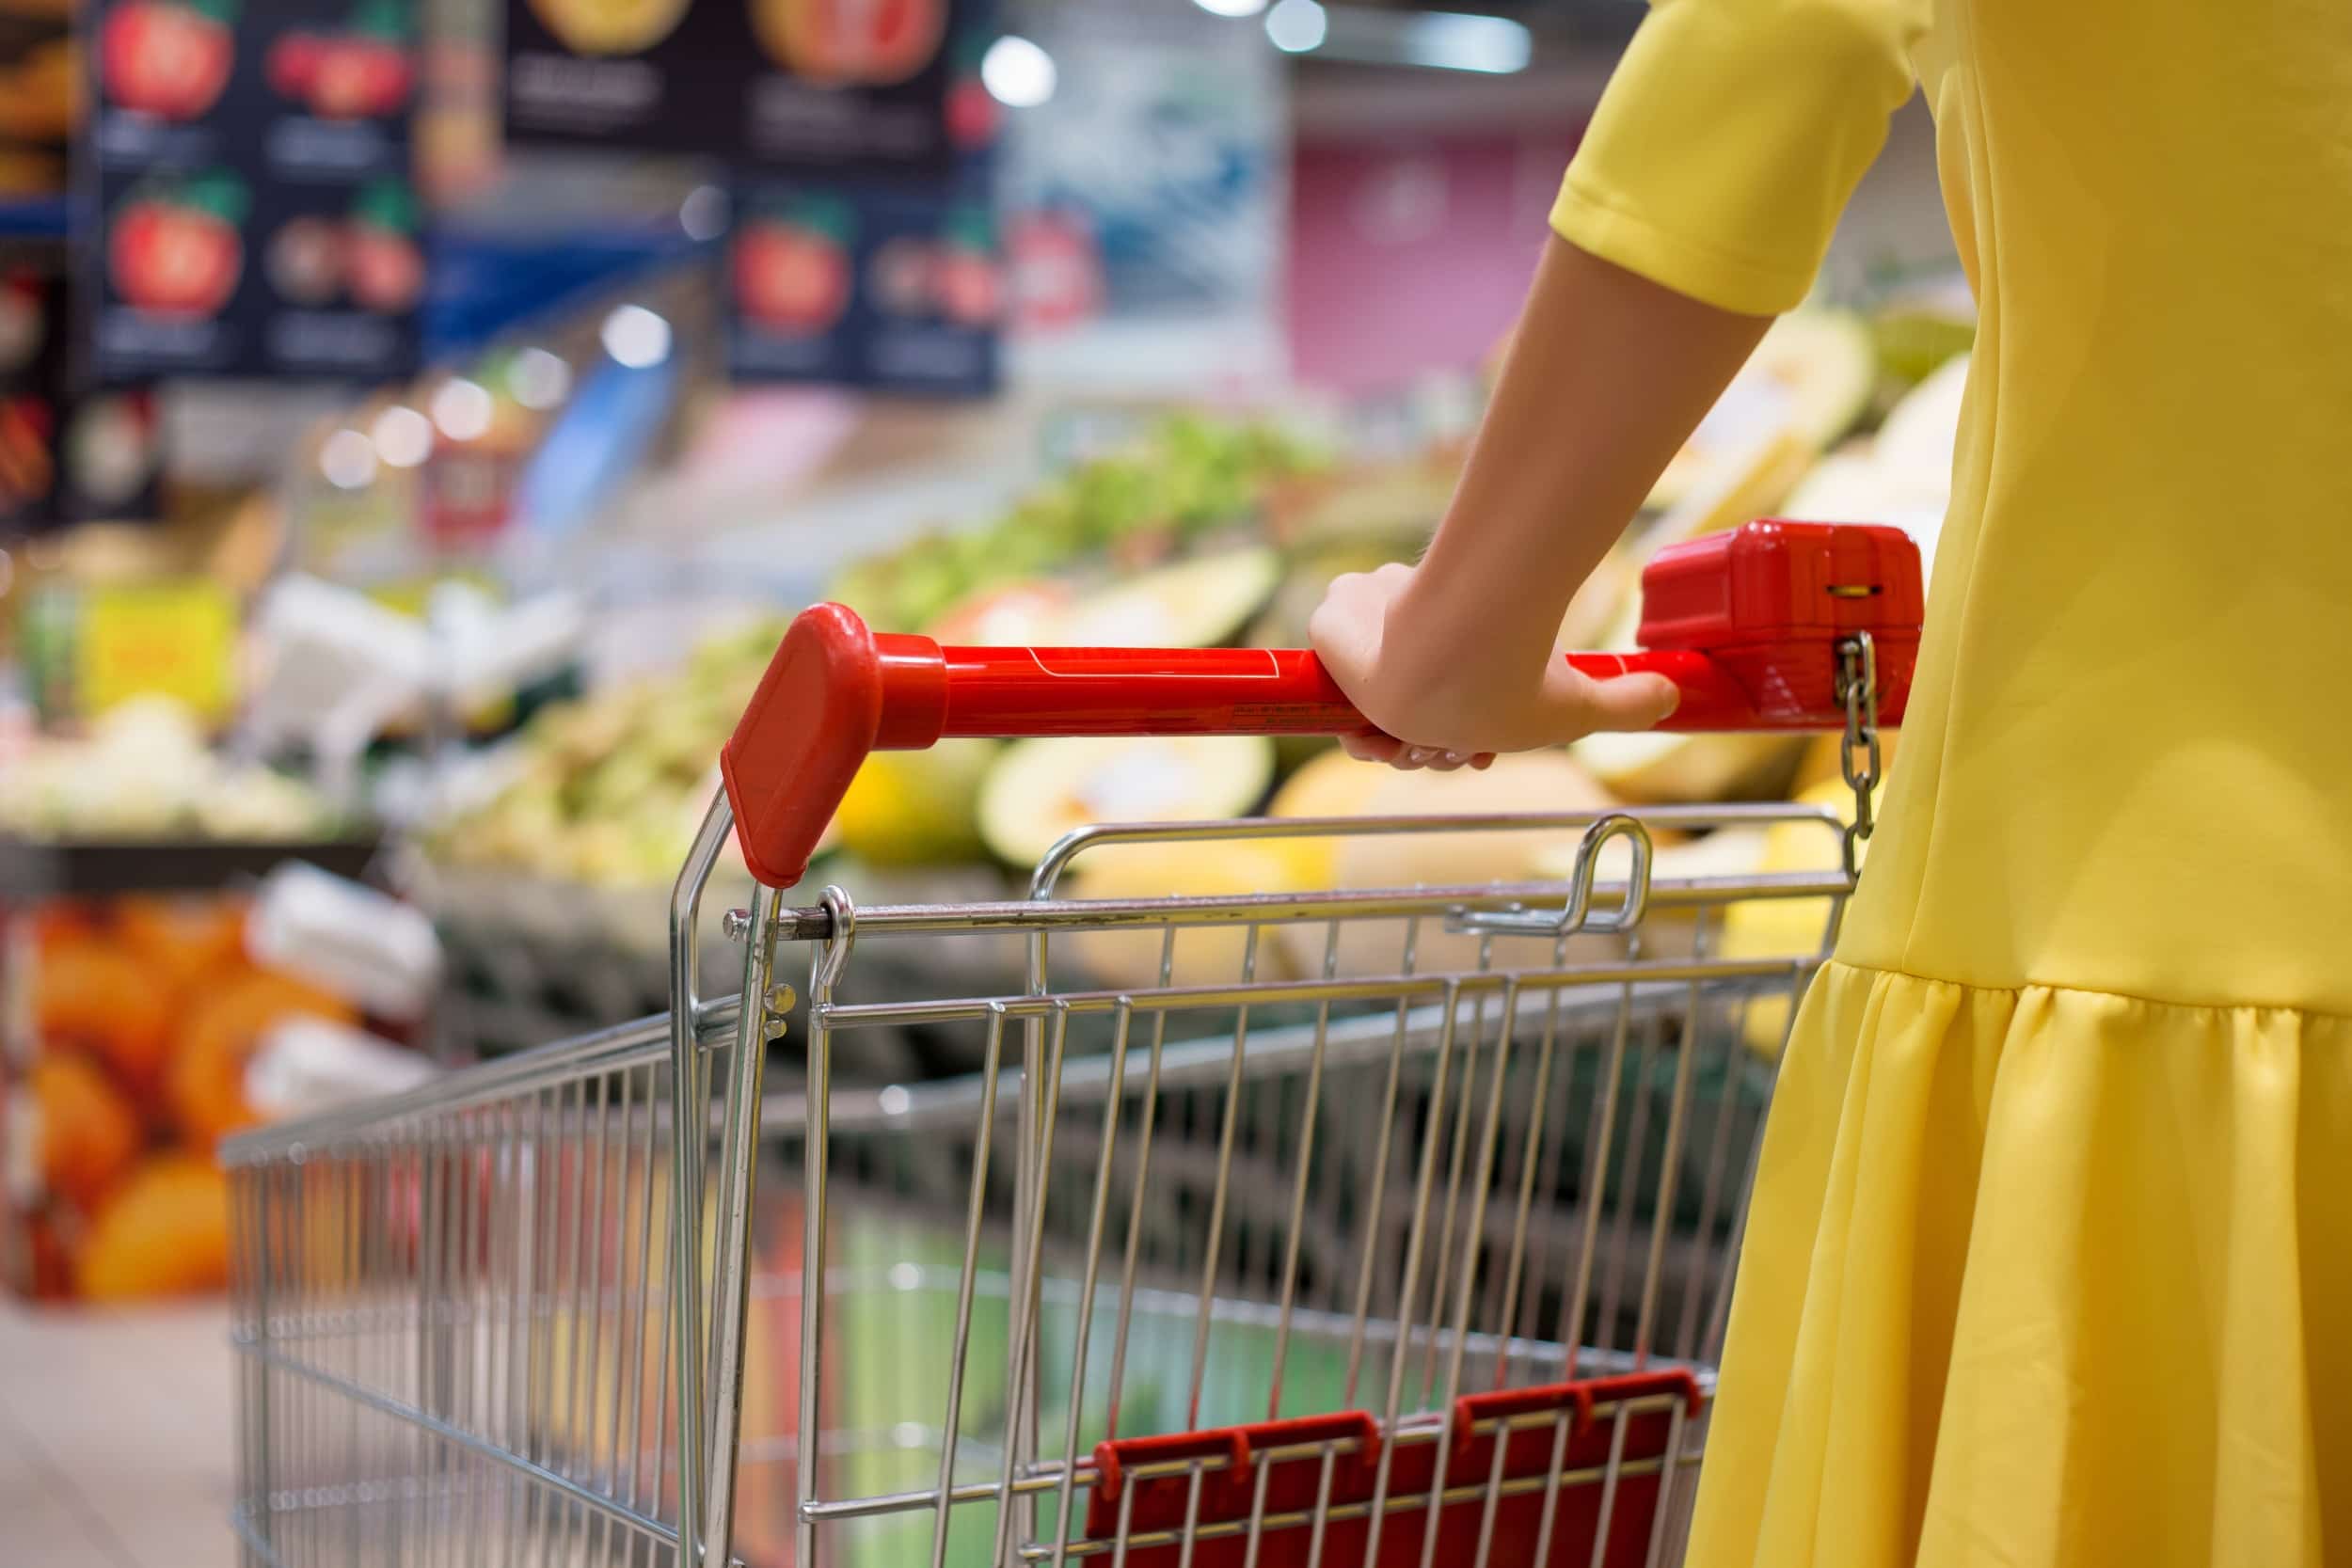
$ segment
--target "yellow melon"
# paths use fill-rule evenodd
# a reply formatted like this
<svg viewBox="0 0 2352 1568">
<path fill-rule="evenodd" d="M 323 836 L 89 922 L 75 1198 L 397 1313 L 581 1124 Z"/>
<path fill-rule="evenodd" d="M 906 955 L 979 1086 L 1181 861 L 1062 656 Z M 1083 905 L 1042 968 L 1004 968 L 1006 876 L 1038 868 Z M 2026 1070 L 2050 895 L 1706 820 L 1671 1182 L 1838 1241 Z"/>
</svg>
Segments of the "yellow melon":
<svg viewBox="0 0 2352 1568">
<path fill-rule="evenodd" d="M 1625 800 L 1640 803 L 1682 803 L 1766 799 L 1784 793 L 1803 742 L 1791 736 L 1769 735 L 1692 735 L 1650 732 L 1629 735 L 1596 735 L 1577 743 L 1573 753 L 1608 789 Z M 1670 545 L 1732 529 L 1774 510 L 1807 470 L 1816 450 L 1803 431 L 1776 427 L 1714 462 L 1707 477 L 1635 541 L 1631 553 L 1645 560 Z M 1642 606 L 1639 594 L 1628 594 L 1597 644 L 1607 650 L 1636 648 Z"/>
<path fill-rule="evenodd" d="M 1182 736 L 1162 737 L 1087 737 L 1024 740 L 1005 749 L 989 771 L 978 792 L 979 832 L 992 851 L 1013 865 L 1032 864 L 1065 833 L 1081 827 L 1104 822 L 1196 821 L 1241 816 L 1263 796 L 1273 778 L 1274 746 L 1263 736 Z"/>
<path fill-rule="evenodd" d="M 1275 804 L 1278 815 L 1427 818 L 1507 814 L 1551 814 L 1611 809 L 1616 800 L 1563 752 L 1555 750 L 1504 755 L 1487 770 L 1403 771 L 1332 762 L 1311 781 L 1304 770 Z M 1579 827 L 1462 831 L 1437 822 L 1405 832 L 1351 834 L 1328 841 L 1327 882 L 1346 889 L 1463 886 L 1538 880 L 1582 837 Z M 1342 933 L 1341 973 L 1391 973 L 1401 964 L 1405 929 L 1401 920 L 1355 924 Z M 1424 971 L 1475 967 L 1479 939 L 1443 931 L 1441 919 L 1424 918 L 1416 939 L 1416 967 Z M 1320 973 L 1327 932 L 1319 923 L 1282 927 L 1282 940 L 1300 969 Z M 1515 944 L 1523 958 L 1534 947 Z"/>
<path fill-rule="evenodd" d="M 934 865 L 979 859 L 982 849 L 977 810 L 981 783 L 999 748 L 989 740 L 949 739 L 924 751 L 874 752 L 862 765 L 830 824 L 842 848 L 868 864 L 879 866 Z"/>
<path fill-rule="evenodd" d="M 1878 376 L 1875 349 L 1865 323 L 1848 312 L 1807 309 L 1777 320 L 1712 410 L 1670 463 L 1653 489 L 1649 505 L 1669 508 L 1695 488 L 1717 477 L 1725 451 L 1734 450 L 1759 431 L 1785 429 L 1797 433 L 1818 451 L 1832 444 L 1851 428 L 1867 407 Z"/>
<path fill-rule="evenodd" d="M 1833 902 L 1825 898 L 1753 898 L 1733 902 L 1725 914 L 1717 951 L 1728 958 L 1772 958 L 1811 957 L 1821 952 Z M 1819 824 L 1792 822 L 1774 825 L 1767 831 L 1759 871 L 1764 873 L 1835 872 L 1842 866 L 1842 851 L 1836 836 Z M 1785 997 L 1763 995 L 1750 1004 L 1742 1023 L 1742 1037 L 1753 1050 L 1769 1056 L 1778 1053 L 1788 1026 L 1789 1005 Z M 1853 795 L 1841 780 L 1833 779 L 1800 794 L 1798 803 L 1836 809 L 1842 821 L 1852 821 Z"/>
<path fill-rule="evenodd" d="M 1228 839 L 1204 842 L 1116 845 L 1087 850 L 1073 863 L 1062 895 L 1080 899 L 1196 897 L 1305 890 L 1315 887 L 1324 859 L 1311 840 Z M 1145 989 L 1159 986 L 1164 955 L 1171 961 L 1171 983 L 1180 987 L 1238 983 L 1248 949 L 1248 925 L 1238 922 L 1176 929 L 1172 950 L 1166 948 L 1167 927 L 1156 926 L 1132 931 L 1082 932 L 1056 939 L 1052 949 L 1057 963 L 1066 959 L 1106 989 Z M 1252 974 L 1260 980 L 1286 975 L 1285 945 L 1271 934 L 1287 927 L 1266 927 L 1260 935 Z"/>
</svg>

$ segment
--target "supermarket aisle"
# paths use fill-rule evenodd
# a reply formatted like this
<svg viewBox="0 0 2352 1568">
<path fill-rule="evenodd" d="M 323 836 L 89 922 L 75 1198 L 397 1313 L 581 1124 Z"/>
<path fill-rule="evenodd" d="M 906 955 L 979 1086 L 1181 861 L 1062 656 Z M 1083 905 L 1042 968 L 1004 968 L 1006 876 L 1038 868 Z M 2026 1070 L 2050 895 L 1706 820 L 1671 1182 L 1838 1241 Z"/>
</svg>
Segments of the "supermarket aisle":
<svg viewBox="0 0 2352 1568">
<path fill-rule="evenodd" d="M 0 1296 L 0 1568 L 41 1568 L 69 1561 L 97 1568 L 228 1568 L 235 1557 L 226 1517 L 232 1475 L 230 1367 L 224 1308 L 216 1304 L 120 1314 L 31 1310 Z"/>
</svg>

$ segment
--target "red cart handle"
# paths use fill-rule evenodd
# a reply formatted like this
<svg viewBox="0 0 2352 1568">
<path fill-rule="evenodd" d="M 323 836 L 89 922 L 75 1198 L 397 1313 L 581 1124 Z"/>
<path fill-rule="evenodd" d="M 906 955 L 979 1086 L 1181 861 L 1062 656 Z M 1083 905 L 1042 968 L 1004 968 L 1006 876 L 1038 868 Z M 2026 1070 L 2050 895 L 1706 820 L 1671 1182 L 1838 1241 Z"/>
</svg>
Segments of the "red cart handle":
<svg viewBox="0 0 2352 1568">
<path fill-rule="evenodd" d="M 812 607 L 792 622 L 721 758 L 722 773 L 748 868 L 768 886 L 795 884 L 853 777 L 870 751 L 925 749 L 945 736 L 1360 734 L 1369 728 L 1311 651 L 944 647 L 925 637 L 874 633 L 845 606 Z M 1661 550 L 1643 572 L 1642 653 L 1565 655 L 1577 669 L 1600 679 L 1644 672 L 1666 674 L 1680 689 L 1680 705 L 1661 728 L 1682 732 L 1833 730 L 1843 724 L 1838 644 L 1863 631 L 1874 641 L 1881 723 L 1898 724 L 1908 694 L 1922 615 L 1917 546 L 1898 528 L 1756 521 Z"/>
</svg>

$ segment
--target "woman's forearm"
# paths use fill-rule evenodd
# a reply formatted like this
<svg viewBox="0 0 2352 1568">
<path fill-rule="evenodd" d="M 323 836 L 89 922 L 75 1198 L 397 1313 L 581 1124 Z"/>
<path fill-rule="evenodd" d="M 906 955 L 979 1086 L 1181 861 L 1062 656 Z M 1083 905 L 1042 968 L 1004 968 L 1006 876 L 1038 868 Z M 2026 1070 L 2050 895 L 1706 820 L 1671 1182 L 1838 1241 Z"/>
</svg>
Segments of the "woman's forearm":
<svg viewBox="0 0 2352 1568">
<path fill-rule="evenodd" d="M 1664 467 L 1752 352 L 1770 319 L 1735 314 L 1674 293 L 1553 238 L 1548 245 L 1454 499 L 1420 568 L 1390 614 L 1389 653 L 1408 662 L 1397 674 L 1438 693 L 1503 672 L 1539 680 L 1570 598 L 1629 522 Z M 1478 648 L 1475 661 L 1459 657 L 1464 647 Z"/>
</svg>

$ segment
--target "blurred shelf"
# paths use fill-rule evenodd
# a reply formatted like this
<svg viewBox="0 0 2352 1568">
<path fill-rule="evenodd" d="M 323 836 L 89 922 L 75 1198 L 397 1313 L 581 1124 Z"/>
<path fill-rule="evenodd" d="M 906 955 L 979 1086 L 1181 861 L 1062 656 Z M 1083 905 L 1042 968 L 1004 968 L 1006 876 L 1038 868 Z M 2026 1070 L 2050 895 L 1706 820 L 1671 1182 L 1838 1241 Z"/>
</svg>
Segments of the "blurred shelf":
<svg viewBox="0 0 2352 1568">
<path fill-rule="evenodd" d="M 0 238 L 18 239 L 63 239 L 67 231 L 67 202 L 63 197 L 40 198 L 0 198 Z"/>
<path fill-rule="evenodd" d="M 380 845 L 375 839 L 230 843 L 114 841 L 72 843 L 38 842 L 0 835 L 0 897 L 22 900 L 136 893 L 213 891 L 262 876 L 290 861 L 306 863 L 341 876 L 359 879 L 376 858 Z"/>
</svg>

